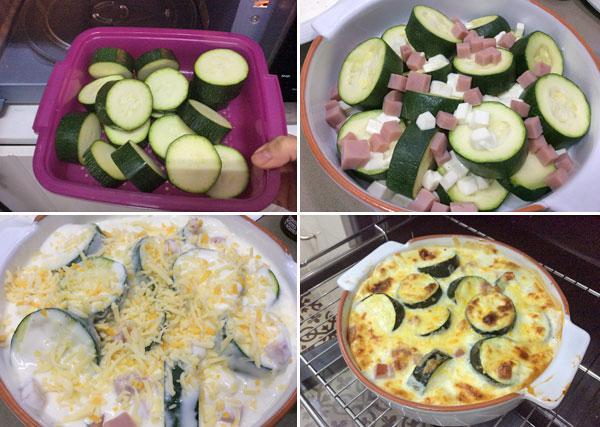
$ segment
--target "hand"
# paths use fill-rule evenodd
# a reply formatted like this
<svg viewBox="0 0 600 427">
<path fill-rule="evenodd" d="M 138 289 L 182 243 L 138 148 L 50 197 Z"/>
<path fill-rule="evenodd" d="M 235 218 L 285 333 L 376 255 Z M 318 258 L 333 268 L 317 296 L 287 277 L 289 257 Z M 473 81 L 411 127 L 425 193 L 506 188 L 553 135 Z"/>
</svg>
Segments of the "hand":
<svg viewBox="0 0 600 427">
<path fill-rule="evenodd" d="M 261 169 L 270 169 L 281 168 L 281 188 L 275 203 L 291 211 L 296 211 L 296 169 L 297 147 L 297 139 L 295 135 L 277 137 L 261 147 L 253 154 L 251 160 L 253 165 Z"/>
</svg>

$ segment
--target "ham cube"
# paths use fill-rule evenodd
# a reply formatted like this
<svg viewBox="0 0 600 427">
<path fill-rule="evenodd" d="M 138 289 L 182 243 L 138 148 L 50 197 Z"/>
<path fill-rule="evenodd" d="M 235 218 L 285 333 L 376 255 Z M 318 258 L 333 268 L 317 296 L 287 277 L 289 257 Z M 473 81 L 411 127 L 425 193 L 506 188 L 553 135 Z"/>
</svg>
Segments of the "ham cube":
<svg viewBox="0 0 600 427">
<path fill-rule="evenodd" d="M 534 116 L 536 117 L 531 117 L 525 120 L 524 122 L 527 132 L 527 137 L 530 139 L 535 139 L 541 136 L 543 132 L 542 124 L 538 116 Z"/>
<path fill-rule="evenodd" d="M 329 101 L 325 104 L 325 107 L 326 111 L 330 110 L 338 106 L 339 106 L 339 101 L 333 99 Z"/>
<path fill-rule="evenodd" d="M 402 75 L 395 74 L 391 74 L 390 77 L 388 84 L 388 88 L 398 91 L 403 92 L 406 90 L 407 81 L 407 77 Z"/>
<path fill-rule="evenodd" d="M 437 201 L 433 202 L 430 212 L 448 212 L 450 211 L 450 207 Z"/>
<path fill-rule="evenodd" d="M 456 202 L 452 202 L 451 204 L 450 202 L 450 211 L 453 212 L 478 212 L 478 208 L 477 207 L 474 203 L 468 202 L 460 203 Z"/>
<path fill-rule="evenodd" d="M 546 146 L 537 151 L 536 155 L 540 161 L 544 166 L 548 166 L 549 164 L 554 162 L 558 157 L 558 155 L 555 150 L 553 146 L 547 144 Z"/>
<path fill-rule="evenodd" d="M 402 57 L 404 61 L 407 61 L 408 59 L 414 51 L 414 50 L 410 45 L 406 44 L 400 47 L 401 58 Z"/>
<path fill-rule="evenodd" d="M 402 102 L 398 101 L 386 100 L 384 100 L 383 106 L 383 110 L 386 115 L 394 116 L 396 117 L 400 117 L 402 109 Z"/>
<path fill-rule="evenodd" d="M 544 62 L 537 62 L 534 66 L 533 71 L 532 69 L 533 74 L 538 77 L 541 77 L 551 72 L 551 66 L 547 64 Z"/>
<path fill-rule="evenodd" d="M 498 64 L 500 63 L 502 59 L 502 55 L 500 51 L 496 48 L 491 48 L 491 63 L 494 64 Z"/>
<path fill-rule="evenodd" d="M 483 48 L 483 38 L 477 37 L 479 38 L 473 38 L 469 41 L 471 50 L 472 53 L 476 53 L 482 50 Z"/>
<path fill-rule="evenodd" d="M 568 172 L 565 169 L 559 168 L 556 171 L 546 177 L 545 180 L 546 185 L 552 189 L 552 190 L 556 190 L 565 184 L 569 176 Z"/>
<path fill-rule="evenodd" d="M 440 154 L 435 154 L 434 152 L 434 159 L 437 165 L 440 166 L 444 165 L 446 163 L 451 160 L 452 157 L 448 151 L 444 151 L 444 152 Z"/>
<path fill-rule="evenodd" d="M 458 120 L 454 115 L 443 111 L 438 111 L 436 118 L 436 125 L 442 129 L 451 130 L 455 129 L 458 124 Z"/>
<path fill-rule="evenodd" d="M 533 153 L 537 153 L 540 150 L 549 145 L 542 134 L 540 137 L 533 139 L 529 139 L 529 151 Z"/>
<path fill-rule="evenodd" d="M 470 30 L 463 40 L 464 43 L 470 43 L 472 40 L 481 38 L 476 31 L 472 30 Z"/>
<path fill-rule="evenodd" d="M 389 121 L 384 123 L 382 127 L 380 132 L 384 139 L 386 139 L 390 143 L 399 139 L 402 134 L 403 130 L 399 122 L 393 121 Z"/>
<path fill-rule="evenodd" d="M 428 93 L 431 82 L 431 75 L 417 72 L 411 71 L 408 76 L 406 86 L 406 90 L 411 91 L 424 93 Z"/>
<path fill-rule="evenodd" d="M 472 77 L 459 74 L 457 81 L 456 87 L 456 91 L 461 92 L 465 92 L 471 88 L 472 81 Z"/>
<path fill-rule="evenodd" d="M 423 55 L 419 52 L 413 52 L 409 57 L 407 61 L 406 62 L 407 67 L 412 70 L 419 70 L 423 68 L 423 66 L 427 61 L 424 55 Z"/>
<path fill-rule="evenodd" d="M 340 101 L 341 99 L 341 98 L 338 91 L 338 87 L 337 86 L 333 88 L 330 93 L 330 99 L 333 100 Z"/>
<path fill-rule="evenodd" d="M 496 48 L 496 42 L 495 38 L 484 38 L 483 41 L 483 49 L 492 48 Z"/>
<path fill-rule="evenodd" d="M 469 43 L 464 42 L 462 43 L 458 43 L 457 46 L 457 57 L 460 58 L 466 58 L 470 57 L 471 53 L 471 47 Z"/>
<path fill-rule="evenodd" d="M 457 19 L 457 20 L 454 21 L 454 24 L 451 30 L 452 34 L 457 38 L 461 40 L 462 40 L 467 36 L 468 32 L 468 31 L 465 26 L 461 21 Z"/>
<path fill-rule="evenodd" d="M 132 419 L 128 413 L 124 412 L 118 416 L 103 423 L 103 427 L 137 427 L 137 425 L 133 419 Z"/>
<path fill-rule="evenodd" d="M 490 64 L 492 60 L 492 56 L 490 52 L 486 49 L 478 51 L 475 55 L 475 62 L 479 65 L 484 66 Z"/>
<path fill-rule="evenodd" d="M 418 193 L 415 199 L 408 204 L 408 209 L 413 211 L 422 212 L 430 211 L 431 208 L 434 202 L 437 200 L 433 193 L 423 188 L 418 192 Z"/>
<path fill-rule="evenodd" d="M 338 126 L 346 120 L 346 116 L 344 112 L 339 105 L 338 105 L 326 111 L 326 122 L 333 128 L 338 128 Z"/>
<path fill-rule="evenodd" d="M 388 93 L 384 98 L 384 102 L 385 100 L 398 101 L 402 101 L 403 97 L 403 93 L 397 90 L 393 90 L 389 92 Z"/>
<path fill-rule="evenodd" d="M 356 169 L 365 165 L 370 159 L 370 146 L 369 141 L 365 140 L 350 139 L 346 135 L 341 142 L 341 165 L 342 169 Z"/>
<path fill-rule="evenodd" d="M 465 102 L 471 105 L 479 105 L 482 103 L 483 97 L 479 88 L 474 88 L 466 91 L 464 93 L 463 97 Z"/>
<path fill-rule="evenodd" d="M 516 37 L 510 32 L 503 34 L 498 43 L 499 46 L 506 49 L 510 49 L 514 44 L 516 41 Z"/>
<path fill-rule="evenodd" d="M 380 134 L 373 134 L 370 138 L 369 140 L 371 152 L 384 152 L 388 150 L 391 143 L 387 140 Z"/>
<path fill-rule="evenodd" d="M 560 155 L 559 155 L 554 164 L 558 168 L 566 170 L 569 174 L 574 168 L 574 163 L 570 157 L 568 153 L 564 153 Z"/>
<path fill-rule="evenodd" d="M 375 378 L 377 379 L 386 378 L 390 377 L 393 373 L 393 370 L 391 366 L 387 364 L 383 364 L 379 363 L 376 365 L 375 372 Z"/>
<path fill-rule="evenodd" d="M 442 155 L 447 152 L 448 140 L 446 134 L 441 132 L 437 132 L 433 137 L 430 144 L 430 151 L 435 155 Z"/>
<path fill-rule="evenodd" d="M 511 109 L 512 109 L 519 114 L 522 118 L 526 118 L 528 116 L 530 109 L 530 105 L 520 100 L 515 99 L 511 99 Z"/>
<path fill-rule="evenodd" d="M 517 78 L 517 81 L 522 88 L 525 89 L 537 80 L 537 76 L 532 72 L 528 70 L 527 70 Z"/>
</svg>

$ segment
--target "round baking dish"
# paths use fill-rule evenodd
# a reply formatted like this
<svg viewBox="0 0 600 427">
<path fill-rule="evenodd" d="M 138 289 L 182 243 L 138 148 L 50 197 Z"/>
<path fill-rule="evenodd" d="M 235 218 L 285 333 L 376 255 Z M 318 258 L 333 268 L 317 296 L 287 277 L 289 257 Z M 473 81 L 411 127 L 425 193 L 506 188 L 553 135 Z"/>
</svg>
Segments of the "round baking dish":
<svg viewBox="0 0 600 427">
<path fill-rule="evenodd" d="M 512 24 L 523 22 L 527 30 L 540 30 L 552 35 L 564 52 L 566 76 L 575 81 L 587 95 L 592 107 L 592 122 L 590 130 L 584 139 L 569 150 L 571 157 L 580 165 L 579 169 L 562 188 L 531 205 L 511 195 L 502 206 L 500 210 L 539 211 L 547 209 L 558 211 L 597 211 L 600 207 L 600 194 L 589 191 L 591 184 L 597 181 L 598 171 L 594 166 L 600 159 L 600 122 L 597 118 L 600 110 L 600 60 L 579 34 L 555 12 L 545 7 L 535 0 L 466 0 L 459 2 L 448 0 L 409 0 L 399 3 L 394 0 L 368 0 L 357 2 L 343 0 L 315 19 L 312 26 L 319 35 L 313 42 L 303 65 L 301 75 L 301 99 L 300 103 L 302 131 L 314 156 L 327 173 L 341 188 L 373 210 L 384 211 L 404 211 L 410 200 L 405 198 L 401 207 L 375 197 L 366 192 L 366 185 L 356 181 L 341 169 L 336 148 L 336 133 L 325 121 L 325 106 L 332 88 L 336 86 L 338 74 L 345 57 L 356 44 L 370 37 L 379 37 L 386 28 L 406 22 L 413 7 L 422 3 L 437 8 L 450 16 L 458 16 L 465 20 L 491 14 L 501 14 Z"/>
<path fill-rule="evenodd" d="M 408 417 L 424 422 L 439 425 L 452 426 L 478 424 L 502 416 L 516 407 L 524 400 L 528 400 L 548 409 L 552 409 L 559 405 L 575 375 L 589 343 L 590 338 L 589 334 L 571 322 L 568 302 L 554 279 L 539 263 L 526 254 L 506 244 L 470 236 L 454 235 L 433 235 L 414 238 L 404 245 L 396 242 L 388 242 L 377 249 L 338 279 L 338 285 L 346 289 L 358 286 L 375 265 L 394 253 L 434 245 L 453 245 L 456 240 L 460 243 L 475 242 L 492 246 L 505 256 L 539 273 L 549 293 L 561 304 L 563 316 L 563 327 L 557 352 L 553 360 L 544 372 L 524 390 L 484 402 L 474 404 L 457 406 L 440 406 L 414 402 L 395 396 L 378 387 L 367 379 L 356 365 L 347 340 L 348 317 L 352 306 L 353 294 L 345 290 L 339 303 L 336 324 L 337 337 L 344 360 L 360 381 L 371 391 L 390 403 L 392 407 L 399 409 Z"/>
<path fill-rule="evenodd" d="M 62 225 L 70 223 L 81 224 L 93 222 L 108 218 L 108 216 L 55 216 L 37 217 L 33 223 L 27 223 L 23 217 L 12 221 L 11 225 L 4 225 L 2 243 L 0 247 L 0 312 L 6 303 L 3 291 L 5 272 L 24 264 L 52 232 Z M 252 245 L 269 260 L 271 265 L 276 266 L 281 285 L 288 287 L 297 302 L 296 264 L 284 244 L 268 231 L 258 224 L 246 217 L 232 216 L 221 216 L 217 218 L 222 222 L 236 235 Z M 19 403 L 19 394 L 15 384 L 6 378 L 7 365 L 8 361 L 1 359 L 0 364 L 0 398 L 5 403 L 24 425 L 34 427 L 40 427 L 44 425 L 25 408 Z M 275 405 L 263 414 L 263 421 L 260 425 L 264 427 L 272 427 L 295 405 L 297 391 L 296 376 L 292 375 L 287 387 L 281 394 Z M 119 216 L 110 216 L 110 218 L 119 218 Z M 292 349 L 295 353 L 295 343 Z"/>
</svg>

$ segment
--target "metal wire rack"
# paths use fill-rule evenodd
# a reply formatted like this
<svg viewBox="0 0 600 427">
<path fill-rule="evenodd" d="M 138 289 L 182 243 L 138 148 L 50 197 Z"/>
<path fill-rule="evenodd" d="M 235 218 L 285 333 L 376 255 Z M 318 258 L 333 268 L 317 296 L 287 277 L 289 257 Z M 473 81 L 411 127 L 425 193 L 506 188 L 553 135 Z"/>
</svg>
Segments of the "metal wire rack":
<svg viewBox="0 0 600 427">
<path fill-rule="evenodd" d="M 301 352 L 301 388 L 300 399 L 304 411 L 309 414 L 313 422 L 303 421 L 303 426 L 335 427 L 356 425 L 361 427 L 396 426 L 426 426 L 419 421 L 406 418 L 401 411 L 390 407 L 388 403 L 363 386 L 345 363 L 338 346 L 335 331 L 335 320 L 338 301 L 342 292 L 336 285 L 337 278 L 376 247 L 388 240 L 405 241 L 415 235 L 445 233 L 471 234 L 486 238 L 494 239 L 468 223 L 468 218 L 438 217 L 434 220 L 422 217 L 388 217 L 363 229 L 334 246 L 301 263 L 301 319 L 300 330 Z M 573 320 L 592 335 L 592 342 L 564 400 L 555 410 L 547 410 L 527 401 L 501 418 L 479 425 L 487 427 L 506 426 L 565 426 L 572 427 L 600 425 L 600 358 L 600 292 L 562 273 L 555 268 L 542 264 L 555 277 L 570 303 Z M 557 245 L 553 250 L 561 251 Z M 533 254 L 538 259 L 544 259 Z"/>
</svg>

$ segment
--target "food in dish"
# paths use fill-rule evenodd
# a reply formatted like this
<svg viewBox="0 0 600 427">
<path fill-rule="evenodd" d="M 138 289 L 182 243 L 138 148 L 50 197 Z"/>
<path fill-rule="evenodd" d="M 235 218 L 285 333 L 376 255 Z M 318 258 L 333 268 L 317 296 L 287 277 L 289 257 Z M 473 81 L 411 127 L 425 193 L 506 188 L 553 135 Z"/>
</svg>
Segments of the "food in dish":
<svg viewBox="0 0 600 427">
<path fill-rule="evenodd" d="M 585 136 L 590 129 L 591 111 L 585 95 L 575 82 L 565 76 L 563 53 L 551 36 L 540 31 L 525 32 L 523 23 L 516 23 L 515 29 L 500 15 L 484 16 L 465 23 L 428 6 L 415 6 L 407 23 L 389 28 L 382 35 L 362 42 L 349 52 L 340 69 L 338 83 L 325 107 L 326 122 L 337 131 L 337 148 L 342 169 L 356 179 L 370 184 L 367 189 L 370 194 L 406 207 L 406 198 L 412 199 L 407 208 L 419 211 L 491 211 L 500 209 L 510 193 L 525 201 L 535 201 L 564 185 L 575 170 L 575 163 L 566 150 Z"/>
<path fill-rule="evenodd" d="M 250 244 L 234 234 L 221 222 L 212 218 L 162 217 L 137 217 L 107 220 L 87 225 L 68 224 L 54 231 L 25 265 L 7 273 L 4 283 L 5 304 L 1 332 L 4 360 L 10 361 L 2 380 L 15 385 L 17 401 L 45 425 L 79 426 L 105 422 L 121 417 L 127 426 L 197 426 L 201 425 L 252 426 L 261 424 L 274 405 L 285 399 L 289 384 L 295 382 L 295 301 L 277 266 L 272 264 Z"/>
<path fill-rule="evenodd" d="M 348 319 L 347 339 L 352 358 L 365 377 L 379 388 L 401 399 L 439 406 L 457 406 L 489 401 L 526 388 L 544 371 L 556 355 L 560 341 L 563 319 L 560 303 L 547 291 L 540 273 L 503 254 L 491 245 L 477 242 L 456 242 L 448 245 L 428 245 L 395 253 L 376 265 L 362 282 L 353 296 Z"/>
</svg>

